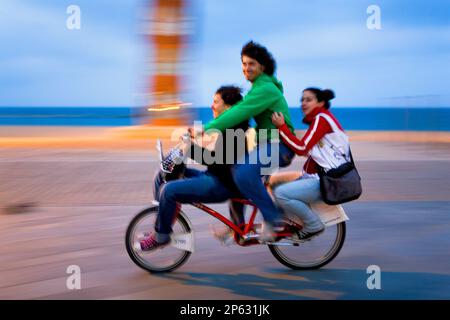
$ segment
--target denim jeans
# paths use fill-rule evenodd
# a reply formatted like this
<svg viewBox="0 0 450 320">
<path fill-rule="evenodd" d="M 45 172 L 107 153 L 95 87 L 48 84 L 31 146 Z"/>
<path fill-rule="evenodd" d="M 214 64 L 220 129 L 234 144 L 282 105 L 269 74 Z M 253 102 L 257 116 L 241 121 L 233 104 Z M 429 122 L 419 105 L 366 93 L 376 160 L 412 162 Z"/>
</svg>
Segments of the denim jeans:
<svg viewBox="0 0 450 320">
<path fill-rule="evenodd" d="M 211 203 L 218 203 L 223 202 L 237 195 L 225 187 L 223 183 L 215 176 L 206 172 L 189 168 L 186 168 L 184 179 L 170 181 L 165 184 L 161 171 L 157 172 L 154 179 L 154 199 L 159 201 L 159 207 L 157 219 L 155 227 L 157 241 L 162 243 L 170 239 L 169 235 L 172 231 L 172 225 L 178 209 L 179 203 L 190 203 L 194 202 Z"/>
<path fill-rule="evenodd" d="M 260 210 L 266 222 L 273 224 L 276 220 L 281 220 L 280 214 L 277 208 L 273 202 L 262 181 L 261 177 L 270 173 L 269 171 L 288 166 L 296 154 L 288 148 L 284 143 L 266 143 L 257 145 L 255 150 L 248 154 L 236 164 L 232 165 L 232 172 L 233 178 L 239 190 L 244 197 L 252 201 Z M 267 160 L 271 160 L 270 164 Z"/>
<path fill-rule="evenodd" d="M 311 209 L 308 204 L 322 200 L 320 189 L 320 180 L 316 178 L 301 178 L 294 181 L 283 184 L 275 188 L 274 193 L 275 200 L 284 213 L 288 215 L 294 215 L 300 218 L 304 224 L 304 230 L 308 232 L 313 232 L 322 229 L 324 225 L 321 220 Z"/>
</svg>

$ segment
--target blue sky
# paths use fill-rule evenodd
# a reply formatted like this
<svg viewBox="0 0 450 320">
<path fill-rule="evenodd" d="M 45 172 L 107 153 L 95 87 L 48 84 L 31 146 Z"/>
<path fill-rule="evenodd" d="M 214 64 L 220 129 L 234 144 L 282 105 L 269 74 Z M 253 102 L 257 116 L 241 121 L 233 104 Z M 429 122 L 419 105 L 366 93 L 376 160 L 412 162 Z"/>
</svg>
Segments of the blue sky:
<svg viewBox="0 0 450 320">
<path fill-rule="evenodd" d="M 196 33 L 184 69 L 187 93 L 183 97 L 197 106 L 209 105 L 214 91 L 222 84 L 236 84 L 248 89 L 249 85 L 242 76 L 240 64 L 240 48 L 249 38 L 266 45 L 276 58 L 278 65 L 277 75 L 285 87 L 285 95 L 290 106 L 296 106 L 302 89 L 309 86 L 333 88 L 337 97 L 333 105 L 340 106 L 450 106 L 450 2 L 437 0 L 407 1 L 324 0 L 314 1 L 287 0 L 191 0 Z M 143 0 L 71 0 L 0 0 L 0 106 L 130 106 L 139 104 L 139 95 L 146 83 L 143 61 L 150 52 L 143 42 L 138 30 Z M 66 28 L 67 8 L 71 3 L 81 7 L 81 30 L 71 31 Z M 377 4 L 381 10 L 381 30 L 369 30 L 366 25 L 368 5 Z"/>
</svg>

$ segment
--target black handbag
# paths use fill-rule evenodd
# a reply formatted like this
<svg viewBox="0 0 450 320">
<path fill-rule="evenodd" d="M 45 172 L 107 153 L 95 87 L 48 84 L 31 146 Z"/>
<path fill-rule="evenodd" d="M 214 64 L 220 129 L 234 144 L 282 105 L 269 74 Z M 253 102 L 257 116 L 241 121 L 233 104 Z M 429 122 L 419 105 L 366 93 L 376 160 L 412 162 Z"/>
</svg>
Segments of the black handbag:
<svg viewBox="0 0 450 320">
<path fill-rule="evenodd" d="M 347 162 L 335 168 L 326 171 L 321 167 L 319 165 L 318 171 L 320 179 L 320 187 L 323 200 L 326 204 L 335 205 L 351 201 L 359 198 L 362 193 L 361 179 L 354 163 L 350 149 L 350 156 L 351 162 Z M 344 159 L 346 159 L 345 155 L 343 153 Z"/>
</svg>

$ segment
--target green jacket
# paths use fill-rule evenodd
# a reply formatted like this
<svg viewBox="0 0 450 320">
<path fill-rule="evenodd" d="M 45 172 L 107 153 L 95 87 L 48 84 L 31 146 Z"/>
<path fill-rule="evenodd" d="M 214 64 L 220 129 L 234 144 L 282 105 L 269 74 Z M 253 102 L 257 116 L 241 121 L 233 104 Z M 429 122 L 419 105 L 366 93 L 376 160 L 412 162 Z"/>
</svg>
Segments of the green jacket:
<svg viewBox="0 0 450 320">
<path fill-rule="evenodd" d="M 287 103 L 283 95 L 283 85 L 274 77 L 263 73 L 255 80 L 250 90 L 243 100 L 224 112 L 218 117 L 205 125 L 204 130 L 215 129 L 222 131 L 228 128 L 232 128 L 243 121 L 253 117 L 257 125 L 255 129 L 257 133 L 257 138 L 259 138 L 259 129 L 268 129 L 267 136 L 271 137 L 270 129 L 276 129 L 271 120 L 273 112 L 280 112 L 284 115 L 285 121 L 290 130 L 294 133 L 294 128 L 291 121 Z"/>
</svg>

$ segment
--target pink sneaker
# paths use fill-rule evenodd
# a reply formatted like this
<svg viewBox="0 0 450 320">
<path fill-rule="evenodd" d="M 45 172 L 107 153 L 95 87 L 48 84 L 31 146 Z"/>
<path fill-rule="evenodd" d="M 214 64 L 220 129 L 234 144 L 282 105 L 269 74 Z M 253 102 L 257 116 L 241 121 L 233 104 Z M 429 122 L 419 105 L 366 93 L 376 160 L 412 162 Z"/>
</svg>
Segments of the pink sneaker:
<svg viewBox="0 0 450 320">
<path fill-rule="evenodd" d="M 140 246 L 142 251 L 151 251 L 166 245 L 169 244 L 170 240 L 166 242 L 160 243 L 156 241 L 155 236 L 156 235 L 152 234 L 140 241 Z"/>
</svg>

